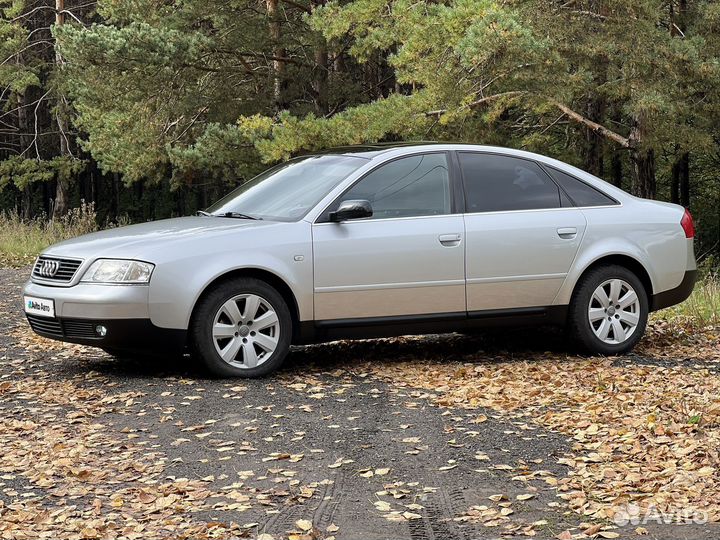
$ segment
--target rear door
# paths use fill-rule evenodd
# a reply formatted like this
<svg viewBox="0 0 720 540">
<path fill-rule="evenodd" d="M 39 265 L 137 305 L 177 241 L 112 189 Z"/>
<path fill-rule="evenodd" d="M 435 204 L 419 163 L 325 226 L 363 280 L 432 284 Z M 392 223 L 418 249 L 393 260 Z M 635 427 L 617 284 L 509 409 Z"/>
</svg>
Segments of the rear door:
<svg viewBox="0 0 720 540">
<path fill-rule="evenodd" d="M 487 153 L 457 152 L 463 180 L 465 199 L 467 306 L 471 316 L 478 311 L 550 306 L 562 285 L 577 253 L 586 227 L 586 221 L 581 211 L 575 208 L 567 197 L 536 162 L 512 156 Z"/>
<path fill-rule="evenodd" d="M 398 158 L 371 171 L 332 204 L 313 226 L 314 290 L 315 320 L 322 320 L 421 316 L 443 314 L 465 314 L 465 261 L 463 216 L 455 210 L 447 152 L 433 152 Z M 368 200 L 373 208 L 373 217 L 336 223 L 327 221 L 328 212 L 336 209 L 343 200 Z"/>
</svg>

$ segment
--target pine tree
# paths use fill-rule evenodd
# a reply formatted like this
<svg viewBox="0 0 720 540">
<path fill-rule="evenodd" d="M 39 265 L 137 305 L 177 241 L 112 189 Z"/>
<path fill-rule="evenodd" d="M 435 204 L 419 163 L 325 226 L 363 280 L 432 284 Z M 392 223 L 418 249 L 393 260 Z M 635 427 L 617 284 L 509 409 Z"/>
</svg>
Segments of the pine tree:
<svg viewBox="0 0 720 540">
<path fill-rule="evenodd" d="M 52 34 L 53 27 L 63 23 L 66 17 L 80 18 L 83 9 L 74 10 L 59 0 L 53 2 L 27 3 L 23 0 L 5 0 L 0 3 L 0 34 L 3 38 L 0 50 L 2 61 L 0 68 L 0 83 L 4 90 L 0 96 L 3 107 L 0 117 L 3 126 L 0 168 L 0 187 L 11 184 L 23 192 L 22 212 L 27 218 L 31 215 L 33 190 L 38 183 L 54 181 L 56 188 L 53 209 L 53 216 L 63 215 L 67 210 L 67 193 L 71 182 L 86 165 L 81 159 L 70 124 L 72 109 L 62 92 L 60 75 L 62 60 Z"/>
<path fill-rule="evenodd" d="M 393 51 L 390 60 L 400 84 L 413 91 L 346 111 L 334 119 L 280 117 L 268 124 L 254 117 L 246 126 L 260 126 L 259 136 L 268 140 L 258 145 L 272 159 L 327 142 L 349 142 L 378 139 L 389 136 L 419 137 L 431 130 L 441 137 L 449 132 L 464 140 L 477 141 L 488 131 L 481 126 L 505 124 L 505 140 L 522 147 L 547 148 L 547 140 L 557 136 L 552 122 L 569 121 L 586 136 L 627 153 L 633 171 L 632 192 L 649 198 L 656 196 L 656 158 L 671 144 L 685 151 L 713 148 L 712 129 L 717 116 L 719 72 L 717 42 L 717 6 L 708 2 L 684 3 L 683 31 L 669 31 L 677 25 L 666 1 L 644 0 L 630 3 L 616 0 L 564 2 L 542 0 L 499 2 L 487 0 L 460 0 L 447 4 L 375 0 L 358 0 L 345 5 L 331 3 L 316 14 L 313 23 L 330 40 L 353 35 L 352 52 L 361 62 L 379 51 Z M 415 121 L 395 122 L 399 102 Z M 597 173 L 602 170 L 597 148 L 587 160 Z M 314 136 L 318 130 L 327 133 L 321 140 Z M 345 125 L 360 120 L 357 130 Z M 516 127 L 506 131 L 511 121 Z"/>
</svg>

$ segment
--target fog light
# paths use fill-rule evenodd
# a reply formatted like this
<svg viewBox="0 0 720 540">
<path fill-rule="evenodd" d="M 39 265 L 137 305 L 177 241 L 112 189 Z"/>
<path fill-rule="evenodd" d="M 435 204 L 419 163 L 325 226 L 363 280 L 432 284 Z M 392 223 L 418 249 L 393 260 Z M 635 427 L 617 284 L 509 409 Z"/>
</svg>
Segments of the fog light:
<svg viewBox="0 0 720 540">
<path fill-rule="evenodd" d="M 107 329 L 105 326 L 101 325 L 97 325 L 95 328 L 96 334 L 100 337 L 105 337 L 107 333 Z"/>
</svg>

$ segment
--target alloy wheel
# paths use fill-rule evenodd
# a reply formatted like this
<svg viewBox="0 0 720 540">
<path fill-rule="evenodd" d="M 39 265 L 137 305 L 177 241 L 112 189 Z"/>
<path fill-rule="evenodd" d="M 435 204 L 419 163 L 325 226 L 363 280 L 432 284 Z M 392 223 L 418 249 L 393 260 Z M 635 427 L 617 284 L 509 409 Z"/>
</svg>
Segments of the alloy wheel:
<svg viewBox="0 0 720 540">
<path fill-rule="evenodd" d="M 241 294 L 229 299 L 218 309 L 213 320 L 212 336 L 216 351 L 225 362 L 234 367 L 246 369 L 254 368 L 264 363 L 272 356 L 278 345 L 280 334 L 280 322 L 275 309 L 267 300 L 255 294 Z"/>
<path fill-rule="evenodd" d="M 636 292 L 630 284 L 621 279 L 609 279 L 600 284 L 592 294 L 588 308 L 589 323 L 596 337 L 607 344 L 621 344 L 630 338 L 637 329 L 640 319 L 641 304 Z"/>
</svg>

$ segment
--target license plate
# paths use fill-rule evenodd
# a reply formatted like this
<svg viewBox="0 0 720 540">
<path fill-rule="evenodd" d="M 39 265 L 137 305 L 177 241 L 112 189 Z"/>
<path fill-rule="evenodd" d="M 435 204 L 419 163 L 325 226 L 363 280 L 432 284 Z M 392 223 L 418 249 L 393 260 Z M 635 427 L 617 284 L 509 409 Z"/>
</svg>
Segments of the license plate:
<svg viewBox="0 0 720 540">
<path fill-rule="evenodd" d="M 46 317 L 54 317 L 55 315 L 54 300 L 27 296 L 24 296 L 24 309 L 26 313 Z"/>
</svg>

